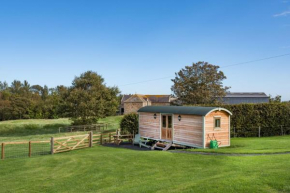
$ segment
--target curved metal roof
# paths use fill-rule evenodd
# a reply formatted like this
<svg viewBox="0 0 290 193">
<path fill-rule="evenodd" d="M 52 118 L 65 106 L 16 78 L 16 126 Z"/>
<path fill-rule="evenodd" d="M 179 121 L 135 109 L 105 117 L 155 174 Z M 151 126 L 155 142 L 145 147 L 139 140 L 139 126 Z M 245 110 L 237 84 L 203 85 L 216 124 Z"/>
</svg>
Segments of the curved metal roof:
<svg viewBox="0 0 290 193">
<path fill-rule="evenodd" d="M 147 106 L 139 109 L 138 112 L 142 112 L 161 113 L 180 114 L 181 114 L 205 116 L 213 111 L 221 111 L 221 110 L 225 111 L 231 115 L 233 114 L 228 110 L 223 108 L 217 107 L 208 107 L 190 106 Z"/>
</svg>

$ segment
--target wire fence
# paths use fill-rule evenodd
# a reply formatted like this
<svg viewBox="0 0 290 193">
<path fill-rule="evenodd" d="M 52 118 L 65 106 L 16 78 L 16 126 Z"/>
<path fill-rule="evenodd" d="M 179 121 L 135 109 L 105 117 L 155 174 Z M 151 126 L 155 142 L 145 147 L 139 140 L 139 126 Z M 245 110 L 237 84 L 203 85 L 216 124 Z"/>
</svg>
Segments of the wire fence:
<svg viewBox="0 0 290 193">
<path fill-rule="evenodd" d="M 25 157 L 29 157 L 42 155 L 46 155 L 50 153 L 50 141 L 24 141 L 22 142 L 5 142 L 1 143 L 1 159 L 16 158 Z"/>
<path fill-rule="evenodd" d="M 1 149 L 1 159 L 20 158 L 28 157 L 32 157 L 46 155 L 67 151 L 90 147 L 94 145 L 100 145 L 113 142 L 113 136 L 117 132 L 111 132 L 105 131 L 103 132 L 95 132 L 94 135 L 92 131 L 85 135 L 79 135 L 59 137 L 51 137 L 51 139 L 46 141 L 36 141 L 8 142 L 4 142 L 0 143 Z"/>
<path fill-rule="evenodd" d="M 58 133 L 71 132 L 85 132 L 87 131 L 102 132 L 116 130 L 116 128 L 119 128 L 119 123 L 113 122 L 107 122 L 105 123 L 101 123 L 89 125 L 77 125 L 63 126 L 58 128 Z"/>
<path fill-rule="evenodd" d="M 232 127 L 231 130 L 231 137 L 262 137 L 277 136 L 290 135 L 290 126 L 286 126 L 280 125 L 278 126 L 271 126 L 263 127 L 259 126 L 255 127 Z"/>
</svg>

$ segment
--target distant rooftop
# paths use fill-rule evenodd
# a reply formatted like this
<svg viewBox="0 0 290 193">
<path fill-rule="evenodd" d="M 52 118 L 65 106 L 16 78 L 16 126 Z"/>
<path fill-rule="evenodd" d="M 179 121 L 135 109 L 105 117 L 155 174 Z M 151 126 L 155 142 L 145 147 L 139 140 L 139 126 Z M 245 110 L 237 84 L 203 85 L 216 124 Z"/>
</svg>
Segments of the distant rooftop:
<svg viewBox="0 0 290 193">
<path fill-rule="evenodd" d="M 135 94 L 136 97 L 137 96 L 138 96 L 144 99 L 144 100 L 148 100 L 147 99 L 152 102 L 161 103 L 167 103 L 172 101 L 176 98 L 172 98 L 171 95 L 147 95 L 139 94 Z M 127 100 L 134 95 L 124 95 L 121 101 L 121 103 L 123 103 Z"/>
<path fill-rule="evenodd" d="M 242 98 L 247 97 L 253 98 L 256 97 L 262 97 L 269 98 L 269 96 L 268 96 L 263 92 L 230 92 L 228 93 L 227 93 L 225 97 L 227 98 L 236 97 L 244 97 Z"/>
</svg>

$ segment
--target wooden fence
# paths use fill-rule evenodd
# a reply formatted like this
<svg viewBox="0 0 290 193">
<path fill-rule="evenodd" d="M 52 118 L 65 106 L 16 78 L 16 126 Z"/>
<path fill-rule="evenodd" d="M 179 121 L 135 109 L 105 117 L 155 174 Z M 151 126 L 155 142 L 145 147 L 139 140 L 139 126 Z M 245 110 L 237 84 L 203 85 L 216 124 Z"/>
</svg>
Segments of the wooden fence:
<svg viewBox="0 0 290 193">
<path fill-rule="evenodd" d="M 39 155 L 52 154 L 70 151 L 91 147 L 95 145 L 100 145 L 113 142 L 113 137 L 116 133 L 115 132 L 105 133 L 93 134 L 93 132 L 89 132 L 88 134 L 82 135 L 71 136 L 63 137 L 51 137 L 51 141 L 35 141 L 13 142 L 5 142 L 1 143 L 1 159 L 5 159 L 7 157 L 6 154 L 9 153 L 8 158 L 23 157 L 31 157 L 36 154 Z M 21 147 L 17 145 L 22 145 Z M 9 148 L 6 147 L 9 146 Z"/>
<path fill-rule="evenodd" d="M 99 123 L 101 124 L 85 125 L 68 126 L 66 127 L 59 127 L 59 133 L 62 132 L 69 132 L 86 131 L 103 131 L 108 129 L 108 124 L 103 124 Z"/>
<path fill-rule="evenodd" d="M 40 154 L 44 154 L 42 149 L 41 151 L 38 144 L 44 144 L 44 146 L 48 146 L 50 143 L 50 141 L 24 141 L 22 142 L 2 142 L 1 145 L 1 159 L 5 159 L 7 151 L 9 151 L 9 157 L 15 157 L 19 156 L 19 151 L 21 155 L 26 154 L 26 156 L 30 157 L 32 156 L 34 152 Z M 23 148 L 19 147 L 20 145 L 24 145 L 26 150 L 24 153 Z M 18 148 L 16 149 L 12 147 L 18 146 Z M 37 147 L 34 145 L 37 144 Z M 43 148 L 44 147 L 40 148 L 43 149 Z M 35 146 L 35 150 L 34 148 Z"/>
</svg>

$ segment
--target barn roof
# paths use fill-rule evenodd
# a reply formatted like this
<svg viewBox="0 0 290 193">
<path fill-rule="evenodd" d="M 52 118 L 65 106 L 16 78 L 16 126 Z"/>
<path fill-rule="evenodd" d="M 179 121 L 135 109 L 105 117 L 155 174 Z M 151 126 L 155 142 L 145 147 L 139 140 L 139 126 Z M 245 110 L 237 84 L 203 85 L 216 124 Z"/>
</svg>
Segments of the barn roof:
<svg viewBox="0 0 290 193">
<path fill-rule="evenodd" d="M 126 101 L 133 96 L 138 96 L 136 97 L 142 98 L 146 101 L 148 100 L 154 103 L 167 103 L 172 102 L 170 101 L 175 99 L 176 98 L 171 98 L 171 95 L 147 95 L 139 94 L 135 94 L 133 95 L 123 95 L 121 102 L 122 104 Z"/>
<path fill-rule="evenodd" d="M 228 98 L 237 97 L 245 98 L 250 97 L 250 98 L 254 97 L 257 98 L 255 97 L 269 98 L 269 96 L 268 96 L 263 92 L 229 92 L 229 94 L 228 92 L 224 98 Z"/>
<path fill-rule="evenodd" d="M 142 112 L 161 113 L 179 114 L 196 115 L 205 116 L 208 114 L 213 111 L 221 111 L 221 110 L 225 111 L 231 115 L 232 115 L 232 113 L 226 109 L 218 107 L 200 107 L 196 106 L 192 107 L 186 106 L 147 106 L 139 109 L 138 112 Z"/>
</svg>

